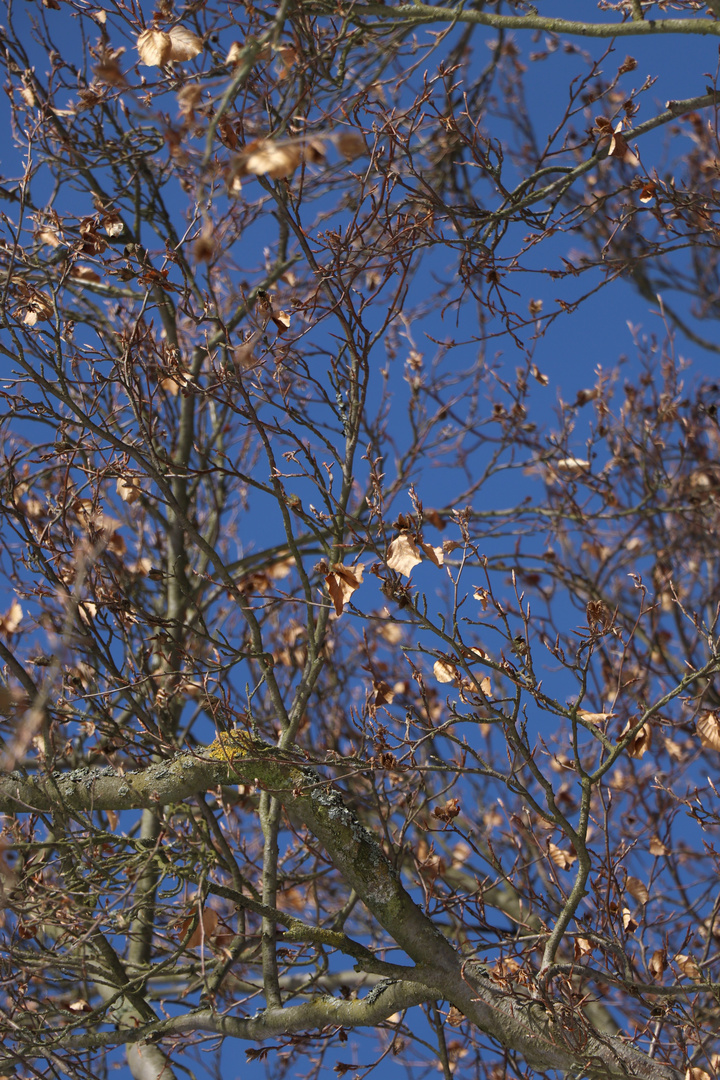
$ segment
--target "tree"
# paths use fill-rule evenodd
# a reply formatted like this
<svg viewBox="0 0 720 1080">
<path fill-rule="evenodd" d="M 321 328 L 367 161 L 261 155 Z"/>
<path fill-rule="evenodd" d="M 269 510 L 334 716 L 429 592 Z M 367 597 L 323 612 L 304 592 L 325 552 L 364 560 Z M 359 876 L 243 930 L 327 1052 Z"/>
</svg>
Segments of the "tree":
<svg viewBox="0 0 720 1080">
<path fill-rule="evenodd" d="M 661 42 L 720 37 L 720 5 L 689 0 L 576 4 L 568 21 L 518 2 L 429 5 L 318 0 L 187 5 L 47 0 L 8 11 L 2 39 L 17 170 L 2 182 L 2 572 L 6 597 L 1 624 L 2 1074 L 103 1076 L 108 1048 L 124 1046 L 136 1080 L 168 1080 L 237 1039 L 278 1073 L 364 1073 L 390 1055 L 441 1074 L 710 1079 L 718 1070 L 717 768 L 720 737 L 718 636 L 720 488 L 717 386 L 687 373 L 675 339 L 718 350 L 703 322 L 717 317 L 717 90 L 699 75 L 698 96 L 656 108 L 651 93 Z M 611 359 L 552 413 L 543 357 L 558 325 L 618 278 L 636 288 L 638 319 L 655 318 L 660 334 L 636 333 L 636 355 L 622 371 Z M 547 98 L 540 118 L 534 96 L 544 76 Z M 373 1049 L 351 1049 L 369 1028 Z"/>
</svg>

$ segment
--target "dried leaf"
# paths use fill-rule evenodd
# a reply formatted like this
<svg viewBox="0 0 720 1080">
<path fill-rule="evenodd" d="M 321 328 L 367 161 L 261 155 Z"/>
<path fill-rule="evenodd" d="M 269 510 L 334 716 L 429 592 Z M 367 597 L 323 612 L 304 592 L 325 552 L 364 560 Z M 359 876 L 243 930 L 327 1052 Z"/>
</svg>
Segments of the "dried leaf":
<svg viewBox="0 0 720 1080">
<path fill-rule="evenodd" d="M 594 947 L 591 941 L 583 937 L 577 937 L 574 942 L 574 957 L 576 961 L 581 960 L 582 958 L 591 954 Z"/>
<path fill-rule="evenodd" d="M 626 890 L 639 904 L 644 905 L 648 902 L 649 894 L 647 887 L 637 877 L 629 876 L 626 882 Z"/>
<path fill-rule="evenodd" d="M 378 681 L 373 681 L 374 703 L 376 707 L 392 703 L 396 692 L 385 682 L 380 680 Z"/>
<path fill-rule="evenodd" d="M 623 910 L 622 915 L 623 927 L 628 934 L 634 933 L 637 929 L 639 924 L 634 918 L 630 910 L 626 906 Z"/>
<path fill-rule="evenodd" d="M 433 546 L 424 542 L 420 542 L 419 546 L 427 557 L 438 567 L 442 567 L 444 562 L 444 552 L 442 546 Z"/>
<path fill-rule="evenodd" d="M 198 922 L 187 943 L 187 948 L 195 948 L 202 945 L 213 936 L 219 921 L 218 913 L 213 908 L 204 908 Z M 180 928 L 180 935 L 183 939 L 195 918 L 194 913 L 181 923 Z"/>
<path fill-rule="evenodd" d="M 554 842 L 548 842 L 548 853 L 552 861 L 559 867 L 565 870 L 569 870 L 577 859 L 577 855 L 573 852 L 560 849 Z"/>
<path fill-rule="evenodd" d="M 433 672 L 436 680 L 441 683 L 448 683 L 456 681 L 459 677 L 458 669 L 451 663 L 444 660 L 439 660 L 434 663 Z"/>
<path fill-rule="evenodd" d="M 270 139 L 260 140 L 243 154 L 239 163 L 241 170 L 246 173 L 263 174 L 275 179 L 291 176 L 299 165 L 301 160 L 301 149 L 299 145 L 277 143 Z"/>
<path fill-rule="evenodd" d="M 336 136 L 335 140 L 338 151 L 349 161 L 368 154 L 368 151 L 364 136 L 360 131 L 352 130 L 343 130 Z"/>
<path fill-rule="evenodd" d="M 578 710 L 577 713 L 578 718 L 586 722 L 597 725 L 601 724 L 616 715 L 614 712 L 591 712 L 584 710 Z"/>
<path fill-rule="evenodd" d="M 168 62 L 171 56 L 173 44 L 169 33 L 156 29 L 147 29 L 138 37 L 136 45 L 141 64 L 145 66 L 163 66 Z"/>
<path fill-rule="evenodd" d="M 574 457 L 568 457 L 557 460 L 554 465 L 559 471 L 574 474 L 584 472 L 589 470 L 589 460 Z"/>
<path fill-rule="evenodd" d="M 142 490 L 139 479 L 131 475 L 118 477 L 116 481 L 116 490 L 121 499 L 129 504 L 136 502 L 140 496 Z"/>
<path fill-rule="evenodd" d="M 696 730 L 704 747 L 709 749 L 720 750 L 720 721 L 716 713 L 707 713 L 696 720 Z"/>
<path fill-rule="evenodd" d="M 652 733 L 649 725 L 645 724 L 629 743 L 627 749 L 630 756 L 638 759 L 643 757 L 646 752 L 650 749 L 652 738 Z M 626 725 L 621 734 L 621 738 L 624 738 L 635 725 L 635 721 L 630 720 Z"/>
<path fill-rule="evenodd" d="M 201 86 L 194 83 L 183 86 L 176 95 L 180 114 L 192 120 L 194 112 L 201 100 L 203 91 Z"/>
<path fill-rule="evenodd" d="M 4 616 L 0 617 L 0 632 L 4 634 L 11 634 L 16 631 L 23 617 L 23 611 L 19 601 L 15 599 Z"/>
<path fill-rule="evenodd" d="M 169 59 L 176 62 L 184 62 L 192 59 L 200 53 L 203 47 L 202 40 L 192 31 L 183 26 L 179 25 L 172 28 L 169 32 L 171 43 L 171 50 Z"/>
<path fill-rule="evenodd" d="M 710 1074 L 705 1070 L 696 1066 L 690 1066 L 686 1069 L 685 1080 L 712 1080 Z"/>
<path fill-rule="evenodd" d="M 448 824 L 460 813 L 459 798 L 452 798 L 446 801 L 444 807 L 435 807 L 433 811 L 433 816 Z"/>
<path fill-rule="evenodd" d="M 241 61 L 244 47 L 239 41 L 234 41 L 230 46 L 225 59 L 225 65 L 234 67 Z"/>
<path fill-rule="evenodd" d="M 649 843 L 649 848 L 648 846 L 649 853 L 655 857 L 661 857 L 668 854 L 668 848 L 662 843 L 658 837 L 652 837 Z"/>
<path fill-rule="evenodd" d="M 666 955 L 664 950 L 656 949 L 653 953 L 648 963 L 648 968 L 654 980 L 660 980 L 666 968 Z"/>
<path fill-rule="evenodd" d="M 639 198 L 640 202 L 646 203 L 652 201 L 656 194 L 657 186 L 654 181 L 649 181 L 648 183 L 644 184 L 640 192 Z"/>
<path fill-rule="evenodd" d="M 622 133 L 622 120 L 616 126 L 610 141 L 610 145 L 608 151 L 608 156 L 613 157 L 617 157 L 625 163 L 633 167 L 638 167 L 640 163 L 638 157 L 630 148 Z"/>
<path fill-rule="evenodd" d="M 353 567 L 348 567 L 338 563 L 330 567 L 330 571 L 325 578 L 325 583 L 335 608 L 335 612 L 338 617 L 342 614 L 345 604 L 359 587 L 363 579 L 364 564 L 357 564 Z"/>
<path fill-rule="evenodd" d="M 683 954 L 678 954 L 674 957 L 674 961 L 686 977 L 694 981 L 700 981 L 702 977 L 697 961 L 691 956 Z"/>
<path fill-rule="evenodd" d="M 79 1013 L 84 1012 L 92 1012 L 92 1008 L 88 1002 L 85 999 L 79 998 L 68 1004 L 68 1010 Z"/>
<path fill-rule="evenodd" d="M 404 576 L 409 577 L 414 567 L 422 562 L 422 558 L 413 538 L 408 533 L 402 533 L 390 543 L 387 554 L 386 561 L 388 568 L 397 572 Z"/>
</svg>

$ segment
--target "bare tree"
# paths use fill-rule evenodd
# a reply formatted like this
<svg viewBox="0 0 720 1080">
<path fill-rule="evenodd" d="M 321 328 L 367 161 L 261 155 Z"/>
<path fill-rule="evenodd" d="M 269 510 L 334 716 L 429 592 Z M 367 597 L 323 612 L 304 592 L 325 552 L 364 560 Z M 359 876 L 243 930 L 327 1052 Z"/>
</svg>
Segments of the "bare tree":
<svg viewBox="0 0 720 1080">
<path fill-rule="evenodd" d="M 718 827 L 720 527 L 718 387 L 687 372 L 675 335 L 718 349 L 702 321 L 717 317 L 717 91 L 700 75 L 697 98 L 653 105 L 653 46 L 673 34 L 679 56 L 689 35 L 720 38 L 720 5 L 693 0 L 578 3 L 576 21 L 554 18 L 518 1 L 443 6 L 319 0 L 139 7 L 127 1 L 46 0 L 20 8 L 10 0 L 1 37 L 10 123 L 2 184 L 2 543 L 0 848 L 0 1071 L 6 1076 L 104 1076 L 107 1049 L 123 1045 L 135 1080 L 170 1080 L 198 1060 L 209 1070 L 226 1040 L 244 1040 L 249 1059 L 266 1058 L 274 1075 L 365 1074 L 393 1055 L 420 1075 L 643 1077 L 649 1080 L 709 1080 L 719 1072 Z M 555 323 L 617 277 L 637 287 L 639 320 L 653 318 L 659 334 L 637 332 L 632 365 L 589 372 L 572 403 L 542 370 Z M 537 128 L 538 71 L 568 86 Z M 353 1029 L 372 1029 L 360 1054 Z M 642 63 L 624 52 L 642 42 Z"/>
</svg>

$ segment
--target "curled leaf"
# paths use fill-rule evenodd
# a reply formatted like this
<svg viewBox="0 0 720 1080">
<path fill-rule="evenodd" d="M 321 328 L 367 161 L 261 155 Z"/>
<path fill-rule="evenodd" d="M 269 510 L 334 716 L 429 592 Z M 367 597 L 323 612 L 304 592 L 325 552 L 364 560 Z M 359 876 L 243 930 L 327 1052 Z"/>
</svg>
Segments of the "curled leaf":
<svg viewBox="0 0 720 1080">
<path fill-rule="evenodd" d="M 338 617 L 342 614 L 345 604 L 359 587 L 362 582 L 364 568 L 363 564 L 357 564 L 351 568 L 342 564 L 336 563 L 330 568 L 330 572 L 325 576 L 325 584 L 332 600 Z"/>
</svg>

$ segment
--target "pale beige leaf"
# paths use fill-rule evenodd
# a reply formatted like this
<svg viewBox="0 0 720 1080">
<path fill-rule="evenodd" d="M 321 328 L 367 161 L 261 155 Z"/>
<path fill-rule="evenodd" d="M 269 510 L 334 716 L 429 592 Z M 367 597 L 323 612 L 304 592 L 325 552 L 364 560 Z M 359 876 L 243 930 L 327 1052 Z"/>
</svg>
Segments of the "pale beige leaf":
<svg viewBox="0 0 720 1080">
<path fill-rule="evenodd" d="M 712 1080 L 710 1074 L 705 1070 L 699 1067 L 696 1066 L 692 1067 L 687 1067 L 685 1074 L 685 1080 Z"/>
<path fill-rule="evenodd" d="M 0 630 L 6 634 L 11 634 L 16 631 L 23 617 L 23 610 L 18 600 L 15 599 L 4 616 L 0 617 Z"/>
<path fill-rule="evenodd" d="M 647 888 L 640 879 L 630 876 L 626 882 L 626 890 L 636 901 L 642 905 L 646 904 L 649 897 L 649 893 Z"/>
<path fill-rule="evenodd" d="M 565 870 L 569 870 L 577 859 L 577 855 L 573 852 L 562 849 L 552 841 L 548 843 L 548 853 L 552 861 L 559 867 Z"/>
<path fill-rule="evenodd" d="M 202 98 L 203 89 L 199 84 L 191 83 L 184 86 L 178 91 L 176 96 L 179 110 L 181 115 L 187 117 L 192 117 L 195 109 L 199 104 Z"/>
<path fill-rule="evenodd" d="M 185 27 L 179 25 L 172 28 L 169 32 L 171 47 L 169 59 L 176 62 L 184 62 L 192 59 L 202 51 L 202 40 L 193 32 Z"/>
<path fill-rule="evenodd" d="M 170 60 L 173 44 L 169 33 L 156 29 L 147 29 L 138 37 L 136 45 L 141 64 L 145 66 L 162 66 Z"/>
<path fill-rule="evenodd" d="M 443 660 L 439 660 L 435 662 L 433 669 L 434 676 L 439 683 L 447 683 L 454 682 L 459 676 L 457 668 L 450 662 Z"/>
<path fill-rule="evenodd" d="M 674 957 L 674 961 L 686 977 L 694 981 L 701 981 L 701 975 L 699 967 L 696 960 L 691 956 L 683 954 L 678 954 Z"/>
<path fill-rule="evenodd" d="M 649 853 L 655 857 L 661 857 L 668 854 L 668 850 L 667 848 L 658 837 L 652 837 L 649 843 L 649 848 L 648 846 Z"/>
<path fill-rule="evenodd" d="M 116 490 L 121 499 L 129 504 L 136 502 L 140 496 L 142 489 L 138 478 L 130 475 L 118 477 L 116 481 Z"/>
<path fill-rule="evenodd" d="M 282 144 L 276 143 L 269 139 L 261 140 L 242 157 L 242 167 L 246 173 L 263 174 L 275 179 L 291 176 L 301 162 L 301 150 L 299 146 L 294 144 Z"/>
<path fill-rule="evenodd" d="M 589 468 L 589 460 L 573 457 L 568 457 L 557 460 L 554 464 L 559 471 L 572 474 L 587 471 Z"/>
<path fill-rule="evenodd" d="M 716 713 L 707 713 L 696 719 L 696 729 L 702 744 L 706 748 L 716 750 L 720 750 L 720 722 Z"/>
<path fill-rule="evenodd" d="M 86 1012 L 91 1012 L 92 1008 L 86 1000 L 82 998 L 79 998 L 68 1004 L 68 1010 L 79 1013 Z"/>
<path fill-rule="evenodd" d="M 409 577 L 414 567 L 422 562 L 420 552 L 413 538 L 408 533 L 402 533 L 389 544 L 386 560 L 387 566 L 392 570 Z"/>
<path fill-rule="evenodd" d="M 648 968 L 652 976 L 656 980 L 660 980 L 666 968 L 666 957 L 663 950 L 657 949 L 653 953 L 648 963 Z"/>
<path fill-rule="evenodd" d="M 575 939 L 574 946 L 574 956 L 576 961 L 591 954 L 594 947 L 592 941 L 580 936 Z"/>
<path fill-rule="evenodd" d="M 444 552 L 442 546 L 433 546 L 422 541 L 419 546 L 426 556 L 438 567 L 442 567 L 444 562 Z"/>
<path fill-rule="evenodd" d="M 616 715 L 614 712 L 591 712 L 584 710 L 578 710 L 577 713 L 578 718 L 586 722 L 597 725 L 601 724 Z"/>
<path fill-rule="evenodd" d="M 627 933 L 632 934 L 637 930 L 639 924 L 634 918 L 630 910 L 627 907 L 623 908 L 622 916 L 623 926 Z"/>
<path fill-rule="evenodd" d="M 225 59 L 225 65 L 234 67 L 239 63 L 242 58 L 243 50 L 244 46 L 238 41 L 234 41 L 230 46 Z"/>
</svg>

